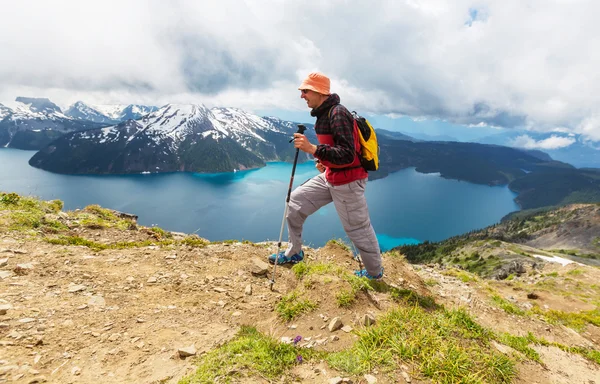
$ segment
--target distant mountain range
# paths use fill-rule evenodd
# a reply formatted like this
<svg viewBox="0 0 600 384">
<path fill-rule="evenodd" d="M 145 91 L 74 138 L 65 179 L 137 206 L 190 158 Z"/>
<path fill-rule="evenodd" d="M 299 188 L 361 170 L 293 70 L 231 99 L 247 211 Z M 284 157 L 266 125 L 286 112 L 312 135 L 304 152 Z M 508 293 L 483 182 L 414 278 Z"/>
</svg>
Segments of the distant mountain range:
<svg viewBox="0 0 600 384">
<path fill-rule="evenodd" d="M 158 107 L 132 104 L 128 105 L 89 105 L 79 100 L 65 111 L 65 115 L 81 120 L 86 120 L 98 123 L 113 125 L 131 119 L 136 120 L 149 113 L 156 111 Z"/>
<path fill-rule="evenodd" d="M 55 104 L 47 98 L 16 97 L 14 109 L 0 103 L 0 147 L 6 147 L 30 150 L 39 150 L 66 133 L 81 131 L 117 124 L 128 119 L 138 119 L 142 116 L 158 108 L 139 105 L 93 106 L 80 102 L 75 103 L 64 112 Z"/>
<path fill-rule="evenodd" d="M 104 128 L 69 133 L 55 140 L 32 157 L 30 165 L 54 172 L 74 174 L 90 174 L 164 172 L 182 171 L 201 172 L 227 172 L 264 166 L 266 161 L 290 160 L 295 150 L 289 142 L 296 129 L 293 123 L 271 118 L 266 119 L 235 108 L 208 108 L 202 105 L 186 105 L 169 104 L 136 120 L 130 120 Z M 317 140 L 313 132 L 312 141 Z M 302 156 L 301 161 L 308 157 Z"/>
<path fill-rule="evenodd" d="M 521 148 L 535 148 L 548 154 L 554 159 L 571 164 L 579 168 L 588 167 L 600 168 L 600 148 L 595 148 L 592 143 L 588 142 L 580 135 L 571 133 L 555 132 L 534 132 L 514 129 L 482 138 L 477 140 L 478 143 L 491 144 Z M 562 141 L 562 146 L 556 145 L 552 145 L 552 142 L 556 143 L 558 141 Z"/>
<path fill-rule="evenodd" d="M 183 171 L 213 173 L 234 171 L 264 166 L 267 161 L 292 161 L 295 151 L 290 140 L 297 127 L 297 123 L 270 117 L 261 117 L 236 108 L 208 108 L 203 105 L 183 104 L 169 104 L 159 108 L 135 105 L 124 106 L 91 106 L 79 101 L 70 107 L 66 113 L 48 99 L 17 98 L 17 107 L 12 109 L 0 104 L 0 145 L 26 149 L 41 149 L 29 160 L 32 166 L 53 172 L 71 174 L 121 174 Z M 490 185 L 506 185 L 519 194 L 516 200 L 523 209 L 577 202 L 600 202 L 600 178 L 598 169 L 578 169 L 569 164 L 554 160 L 544 152 L 533 149 L 519 149 L 496 145 L 447 141 L 424 141 L 401 133 L 377 129 L 380 148 L 380 170 L 369 174 L 371 180 L 385 177 L 391 172 L 410 167 L 424 173 L 439 173 L 443 177 Z M 306 133 L 312 143 L 318 142 L 312 124 L 304 124 L 309 128 Z M 307 161 L 313 157 L 303 154 L 298 160 Z"/>
</svg>

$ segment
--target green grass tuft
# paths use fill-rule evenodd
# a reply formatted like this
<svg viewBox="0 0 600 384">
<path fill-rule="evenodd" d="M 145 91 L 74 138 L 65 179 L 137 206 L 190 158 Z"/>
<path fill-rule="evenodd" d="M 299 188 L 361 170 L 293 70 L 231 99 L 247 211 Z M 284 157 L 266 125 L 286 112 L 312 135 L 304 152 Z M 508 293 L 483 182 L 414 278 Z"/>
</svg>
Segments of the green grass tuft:
<svg viewBox="0 0 600 384">
<path fill-rule="evenodd" d="M 529 359 L 542 364 L 542 362 L 539 353 L 530 347 L 529 346 L 535 339 L 533 338 L 531 333 L 529 333 L 528 337 L 516 336 L 506 333 L 499 334 L 496 340 L 522 353 Z"/>
<path fill-rule="evenodd" d="M 422 375 L 436 383 L 509 383 L 516 374 L 513 360 L 493 350 L 489 345 L 492 334 L 474 322 L 467 313 L 461 310 L 455 311 L 440 310 L 430 311 L 417 306 L 397 308 L 378 320 L 378 324 L 358 332 L 359 339 L 350 350 L 329 354 L 327 360 L 332 367 L 355 375 L 367 373 L 378 367 L 388 371 L 397 369 L 402 362 L 410 362 L 419 368 Z"/>
<path fill-rule="evenodd" d="M 346 251 L 349 252 L 351 251 L 350 246 L 345 242 L 341 239 L 332 239 L 328 241 L 326 245 L 335 245 L 340 247 Z"/>
<path fill-rule="evenodd" d="M 507 313 L 516 315 L 523 316 L 527 313 L 526 312 L 514 304 L 495 294 L 491 296 L 493 302 L 495 303 L 502 309 Z"/>
<path fill-rule="evenodd" d="M 254 327 L 242 326 L 236 337 L 229 342 L 205 355 L 199 359 L 198 366 L 195 373 L 180 380 L 178 384 L 189 384 L 227 382 L 243 382 L 254 376 L 270 381 L 277 379 L 288 370 L 298 363 L 297 358 L 300 354 L 303 361 L 309 361 L 318 357 L 322 354 L 313 350 L 301 349 L 291 344 L 284 344 L 258 332 Z"/>
<path fill-rule="evenodd" d="M 356 294 L 354 291 L 350 290 L 342 290 L 336 294 L 336 301 L 339 307 L 346 308 L 347 308 L 351 307 L 353 303 L 354 303 L 356 298 Z"/>
<path fill-rule="evenodd" d="M 307 299 L 301 300 L 299 296 L 298 292 L 294 291 L 289 294 L 282 297 L 281 301 L 277 304 L 276 309 L 277 312 L 280 317 L 287 321 L 293 320 L 300 315 L 304 313 L 309 312 L 316 308 L 317 308 L 317 304 Z"/>
</svg>

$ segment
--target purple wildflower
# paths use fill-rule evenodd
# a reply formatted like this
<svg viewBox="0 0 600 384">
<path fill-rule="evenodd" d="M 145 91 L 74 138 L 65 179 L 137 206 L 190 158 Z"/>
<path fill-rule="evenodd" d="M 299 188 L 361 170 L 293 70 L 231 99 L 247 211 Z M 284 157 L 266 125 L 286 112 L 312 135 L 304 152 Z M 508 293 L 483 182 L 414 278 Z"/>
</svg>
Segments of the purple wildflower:
<svg viewBox="0 0 600 384">
<path fill-rule="evenodd" d="M 299 335 L 297 336 L 293 339 L 294 346 L 295 345 L 297 345 L 302 339 L 303 338 Z"/>
<path fill-rule="evenodd" d="M 298 364 L 301 364 L 303 361 L 303 357 L 301 355 L 297 355 L 296 360 Z"/>
</svg>

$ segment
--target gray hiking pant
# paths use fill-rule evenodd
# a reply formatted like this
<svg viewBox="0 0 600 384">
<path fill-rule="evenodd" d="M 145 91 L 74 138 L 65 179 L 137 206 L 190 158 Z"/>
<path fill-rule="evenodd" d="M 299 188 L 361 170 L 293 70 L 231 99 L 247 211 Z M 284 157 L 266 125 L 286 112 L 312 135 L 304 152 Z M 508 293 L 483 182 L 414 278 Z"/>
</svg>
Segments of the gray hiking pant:
<svg viewBox="0 0 600 384">
<path fill-rule="evenodd" d="M 382 263 L 378 241 L 371 223 L 366 200 L 364 195 L 367 179 L 363 179 L 339 186 L 333 186 L 325 180 L 325 173 L 321 173 L 306 182 L 294 190 L 291 195 L 286 218 L 288 226 L 289 244 L 285 254 L 289 256 L 300 252 L 302 245 L 302 228 L 307 217 L 329 203 L 333 202 L 348 238 L 353 242 L 361 257 L 367 271 L 370 275 L 375 276 L 381 272 Z"/>
</svg>

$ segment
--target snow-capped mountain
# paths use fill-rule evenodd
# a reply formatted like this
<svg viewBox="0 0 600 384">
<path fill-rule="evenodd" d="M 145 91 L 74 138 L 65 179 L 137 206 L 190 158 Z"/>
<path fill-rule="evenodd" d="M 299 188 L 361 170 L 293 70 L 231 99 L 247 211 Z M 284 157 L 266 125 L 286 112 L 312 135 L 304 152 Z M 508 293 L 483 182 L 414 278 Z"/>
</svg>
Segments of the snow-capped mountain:
<svg viewBox="0 0 600 384">
<path fill-rule="evenodd" d="M 136 120 L 147 114 L 158 110 L 158 108 L 154 106 L 147 106 L 134 104 L 130 104 L 123 109 L 119 115 L 118 119 L 122 121 L 129 119 Z"/>
<path fill-rule="evenodd" d="M 12 113 L 12 109 L 11 109 L 0 103 L 0 121 L 4 119 L 7 116 Z"/>
<path fill-rule="evenodd" d="M 0 109 L 0 146 L 22 149 L 39 149 L 64 133 L 94 128 L 101 126 L 92 122 L 74 119 L 63 114 L 59 107 L 46 98 L 39 98 L 17 97 L 13 109 L 3 105 Z"/>
<path fill-rule="evenodd" d="M 136 120 L 149 113 L 157 110 L 157 107 L 132 104 L 128 105 L 92 105 L 79 101 L 69 107 L 65 112 L 66 115 L 77 119 L 92 121 L 99 123 L 103 123 L 111 125 L 130 119 Z"/>
<path fill-rule="evenodd" d="M 223 172 L 262 166 L 266 160 L 279 160 L 277 153 L 284 151 L 264 137 L 269 133 L 285 140 L 287 152 L 293 153 L 293 147 L 289 142 L 291 134 L 277 130 L 259 117 L 239 110 L 219 109 L 212 111 L 203 105 L 180 104 L 169 104 L 134 121 L 129 120 L 113 126 L 68 134 L 58 139 L 36 154 L 30 161 L 31 165 L 55 172 L 70 173 L 126 173 L 183 171 L 206 172 Z"/>
<path fill-rule="evenodd" d="M 103 123 L 109 125 L 118 124 L 121 120 L 115 119 L 93 107 L 88 105 L 81 101 L 79 101 L 72 105 L 65 111 L 65 115 L 69 116 L 75 119 L 91 121 L 98 123 Z"/>
</svg>

